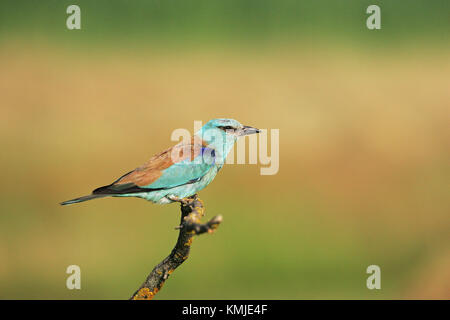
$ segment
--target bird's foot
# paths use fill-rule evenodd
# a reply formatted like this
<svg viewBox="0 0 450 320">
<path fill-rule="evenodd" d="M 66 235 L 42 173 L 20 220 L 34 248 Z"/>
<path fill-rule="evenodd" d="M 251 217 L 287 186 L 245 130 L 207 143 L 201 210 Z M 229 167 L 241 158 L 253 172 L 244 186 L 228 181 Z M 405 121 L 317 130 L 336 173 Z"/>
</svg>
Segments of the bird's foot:
<svg viewBox="0 0 450 320">
<path fill-rule="evenodd" d="M 189 205 L 198 198 L 196 194 L 190 197 L 184 198 L 180 198 L 176 196 L 170 195 L 169 195 L 165 197 L 174 202 L 178 202 L 183 205 Z"/>
</svg>

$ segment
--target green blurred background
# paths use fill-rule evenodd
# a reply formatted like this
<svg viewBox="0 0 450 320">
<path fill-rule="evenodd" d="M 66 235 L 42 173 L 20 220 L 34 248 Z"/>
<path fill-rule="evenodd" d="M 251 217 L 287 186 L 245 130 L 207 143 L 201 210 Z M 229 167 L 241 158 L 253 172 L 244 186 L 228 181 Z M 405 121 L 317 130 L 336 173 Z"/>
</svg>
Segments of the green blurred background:
<svg viewBox="0 0 450 320">
<path fill-rule="evenodd" d="M 225 220 L 216 233 L 195 238 L 189 259 L 169 279 L 156 299 L 359 299 L 450 298 L 449 104 L 450 100 L 449 1 L 281 1 L 277 0 L 129 1 L 44 1 L 2 1 L 0 5 L 0 128 L 2 179 L 0 198 L 0 299 L 126 299 L 136 290 L 153 267 L 170 252 L 176 240 L 180 212 L 177 205 L 158 206 L 139 199 L 105 199 L 62 208 L 57 203 L 87 193 L 138 166 L 155 153 L 173 144 L 169 136 L 175 128 L 193 129 L 193 121 L 227 116 L 260 128 L 280 129 L 280 171 L 274 176 L 260 176 L 260 165 L 227 165 L 214 182 L 199 194 L 206 204 L 208 217 L 221 213 Z M 81 6 L 82 30 L 66 29 L 66 7 L 72 3 Z M 377 3 L 381 8 L 382 30 L 366 29 L 366 7 Z M 72 264 L 81 266 L 81 290 L 66 289 L 66 267 Z M 373 264 L 381 266 L 381 290 L 366 289 L 366 267 Z"/>
</svg>

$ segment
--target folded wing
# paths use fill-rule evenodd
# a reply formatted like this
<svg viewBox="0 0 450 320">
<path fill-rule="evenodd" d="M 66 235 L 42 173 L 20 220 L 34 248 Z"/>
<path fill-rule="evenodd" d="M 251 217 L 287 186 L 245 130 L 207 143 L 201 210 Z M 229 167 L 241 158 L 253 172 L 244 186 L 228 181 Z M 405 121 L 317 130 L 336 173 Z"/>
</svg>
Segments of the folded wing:
<svg viewBox="0 0 450 320">
<path fill-rule="evenodd" d="M 201 141 L 197 141 L 193 138 L 190 144 L 179 144 L 160 153 L 154 156 L 141 166 L 130 172 L 124 175 L 111 184 L 94 190 L 92 194 L 103 194 L 107 195 L 122 194 L 127 194 L 156 191 L 167 189 L 195 182 L 199 180 L 214 166 L 215 160 L 215 154 L 214 150 L 208 147 Z"/>
</svg>

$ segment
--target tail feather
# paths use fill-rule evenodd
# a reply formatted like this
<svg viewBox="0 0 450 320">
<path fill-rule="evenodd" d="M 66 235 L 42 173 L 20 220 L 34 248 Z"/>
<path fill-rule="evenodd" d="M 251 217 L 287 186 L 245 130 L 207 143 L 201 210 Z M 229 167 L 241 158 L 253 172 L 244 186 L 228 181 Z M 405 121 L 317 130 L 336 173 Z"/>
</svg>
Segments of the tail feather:
<svg viewBox="0 0 450 320">
<path fill-rule="evenodd" d="M 93 194 L 89 195 L 73 199 L 66 201 L 60 203 L 60 205 L 66 205 L 73 204 L 90 200 L 98 198 L 102 198 L 107 196 L 109 195 L 99 194 Z"/>
</svg>

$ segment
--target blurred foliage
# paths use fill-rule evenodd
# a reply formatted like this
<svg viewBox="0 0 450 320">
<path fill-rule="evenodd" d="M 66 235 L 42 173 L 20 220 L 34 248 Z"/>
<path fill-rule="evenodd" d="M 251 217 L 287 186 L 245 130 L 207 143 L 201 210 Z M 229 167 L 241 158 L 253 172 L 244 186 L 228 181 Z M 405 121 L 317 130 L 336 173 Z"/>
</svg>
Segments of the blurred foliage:
<svg viewBox="0 0 450 320">
<path fill-rule="evenodd" d="M 376 1 L 382 8 L 382 30 L 370 31 L 365 28 L 365 8 L 373 1 L 76 1 L 82 7 L 82 31 L 70 31 L 65 28 L 65 9 L 72 1 L 2 1 L 0 7 L 0 90 L 2 114 L 0 124 L 2 180 L 0 196 L 0 298 L 127 299 L 155 265 L 169 253 L 176 239 L 179 210 L 177 205 L 158 206 L 139 199 L 103 199 L 63 208 L 58 202 L 88 193 L 95 187 L 109 183 L 175 142 L 169 141 L 172 130 L 182 127 L 192 130 L 193 121 L 227 116 L 259 128 L 280 128 L 280 172 L 275 176 L 260 176 L 259 165 L 227 165 L 213 183 L 200 193 L 209 217 L 221 213 L 225 220 L 216 234 L 195 238 L 190 259 L 173 274 L 156 298 L 164 299 L 439 298 L 449 298 L 450 258 L 448 181 L 450 174 L 448 111 L 449 93 L 448 1 Z M 67 265 L 78 264 L 82 271 L 82 290 L 68 291 L 65 286 Z M 366 287 L 366 268 L 375 263 L 382 269 L 382 291 L 369 291 Z"/>
<path fill-rule="evenodd" d="M 432 39 L 447 44 L 450 22 L 448 18 L 449 2 L 445 0 L 418 0 L 405 2 L 397 1 L 386 1 L 352 0 L 344 1 L 324 0 L 320 1 L 310 0 L 303 1 L 289 0 L 199 0 L 192 1 L 178 0 L 136 0 L 131 2 L 124 0 L 98 0 L 94 1 L 80 0 L 75 2 L 66 0 L 25 1 L 3 0 L 0 5 L 0 29 L 3 38 L 15 33 L 25 35 L 31 42 L 35 37 L 39 38 L 58 37 L 59 41 L 97 42 L 128 43 L 140 45 L 170 44 L 176 45 L 189 43 L 195 45 L 200 43 L 223 44 L 243 43 L 258 46 L 273 42 L 288 41 L 301 44 L 305 39 L 325 39 L 332 42 L 349 41 L 375 45 L 397 44 L 412 39 Z M 370 4 L 379 4 L 382 8 L 382 30 L 373 33 L 365 27 L 366 9 Z M 82 31 L 72 32 L 65 28 L 66 9 L 71 3 L 81 6 L 82 18 Z"/>
</svg>

